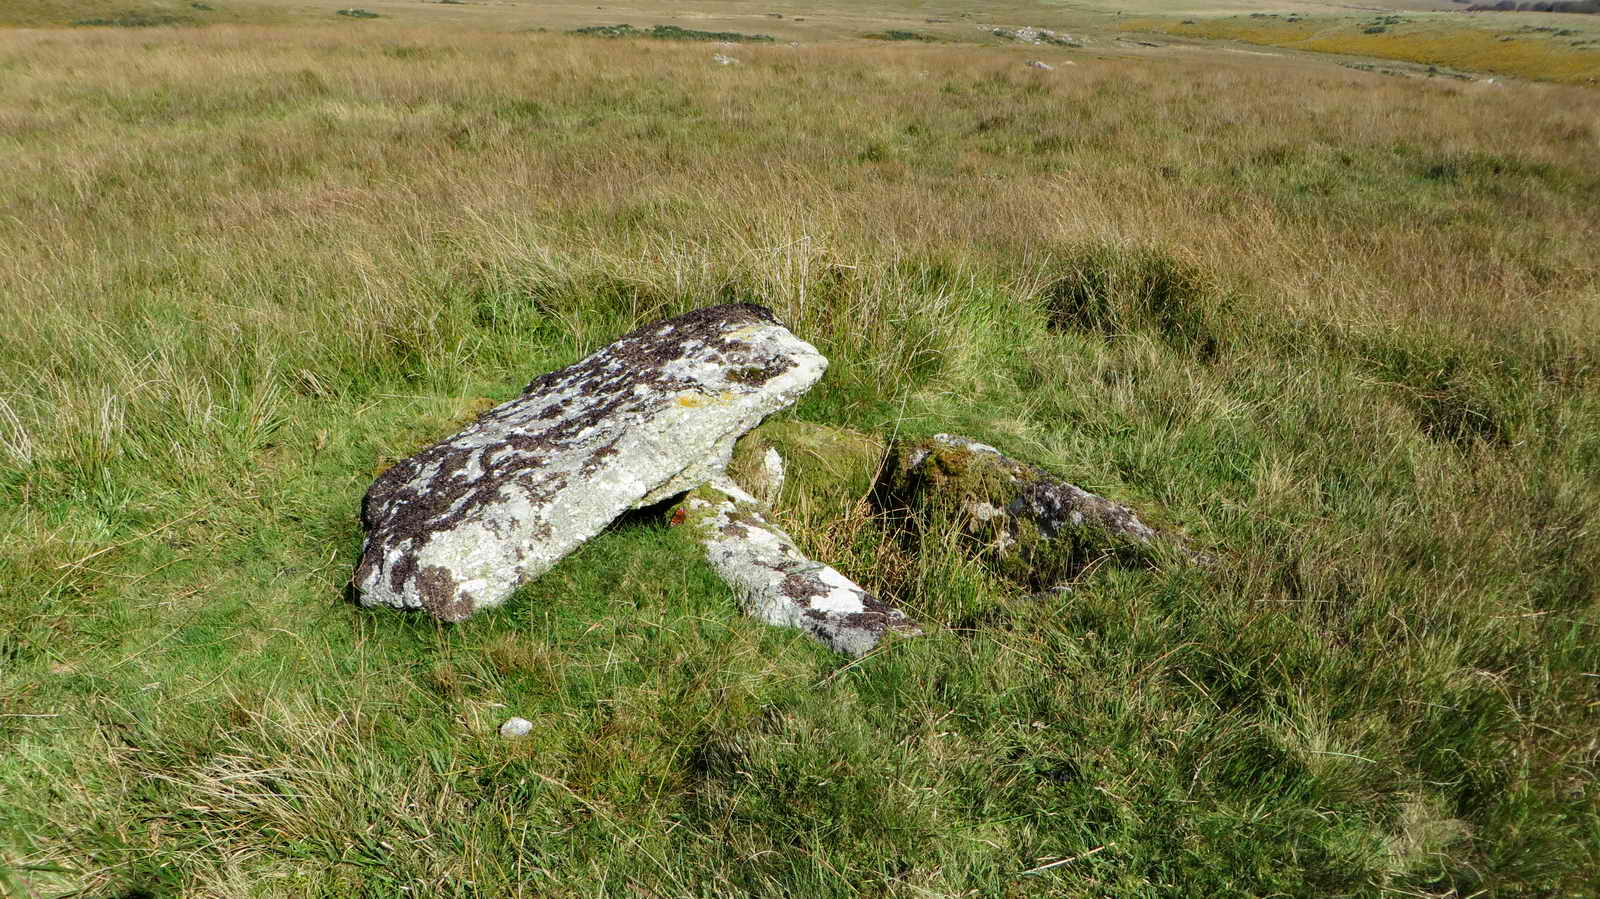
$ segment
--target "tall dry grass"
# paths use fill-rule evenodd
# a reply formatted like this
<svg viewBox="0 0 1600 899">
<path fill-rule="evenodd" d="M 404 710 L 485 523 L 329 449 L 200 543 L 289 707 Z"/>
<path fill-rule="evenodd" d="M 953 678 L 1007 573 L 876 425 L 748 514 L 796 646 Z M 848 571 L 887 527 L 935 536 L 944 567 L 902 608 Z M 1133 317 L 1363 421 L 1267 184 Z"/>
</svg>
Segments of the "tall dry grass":
<svg viewBox="0 0 1600 899">
<path fill-rule="evenodd" d="M 1059 248 L 1087 241 L 1161 245 L 1224 276 L 1293 318 L 1383 326 L 1419 322 L 1477 338 L 1541 328 L 1553 317 L 1580 327 L 1593 312 L 1592 197 L 1587 160 L 1595 144 L 1596 101 L 1590 92 L 1527 84 L 1509 92 L 1462 84 L 1414 84 L 1250 63 L 1086 60 L 1053 76 L 1022 71 L 1013 55 L 977 50 L 743 48 L 740 68 L 709 67 L 701 49 L 519 36 L 216 29 L 191 33 L 21 33 L 7 36 L 4 283 L 15 318 L 6 349 L 12 443 L 91 441 L 118 431 L 121 408 L 160 387 L 194 419 L 217 391 L 255 389 L 183 375 L 197 365 L 218 375 L 254 354 L 256 369 L 334 379 L 348 353 L 369 357 L 408 341 L 449 341 L 441 293 L 595 277 L 666 283 L 683 296 L 746 280 L 804 325 L 823 317 L 838 340 L 874 333 L 875 310 L 817 309 L 802 294 L 819 273 L 882 270 L 894 257 L 960 255 L 962 265 L 1004 269 L 1025 285 Z M 1458 185 L 1474 177 L 1494 181 L 1491 194 Z M 1292 104 L 1279 88 L 1295 78 Z"/>
</svg>

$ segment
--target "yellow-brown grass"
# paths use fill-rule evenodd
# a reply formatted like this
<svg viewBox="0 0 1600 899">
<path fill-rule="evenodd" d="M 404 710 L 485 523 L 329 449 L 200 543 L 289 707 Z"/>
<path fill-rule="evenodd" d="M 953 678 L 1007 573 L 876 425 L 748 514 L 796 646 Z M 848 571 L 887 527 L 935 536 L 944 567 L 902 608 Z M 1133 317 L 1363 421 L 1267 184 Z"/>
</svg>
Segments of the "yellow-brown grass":
<svg viewBox="0 0 1600 899">
<path fill-rule="evenodd" d="M 1237 40 L 1256 44 L 1320 52 L 1396 60 L 1561 83 L 1591 85 L 1600 82 L 1600 44 L 1576 46 L 1538 34 L 1522 35 L 1502 34 L 1479 25 L 1464 27 L 1440 22 L 1436 17 L 1427 23 L 1394 26 L 1380 32 L 1367 33 L 1359 22 L 1347 19 L 1318 19 L 1293 22 L 1232 17 L 1178 22 L 1149 19 L 1130 21 L 1121 26 L 1128 31 L 1159 31 L 1182 36 Z"/>
<path fill-rule="evenodd" d="M 1256 282 L 1281 285 L 1285 302 L 1329 306 L 1328 313 L 1394 315 L 1407 308 L 1475 327 L 1484 318 L 1519 322 L 1556 286 L 1580 284 L 1591 260 L 1579 247 L 1592 210 L 1549 197 L 1511 198 L 1531 205 L 1515 229 L 1486 221 L 1446 236 L 1357 207 L 1359 230 L 1259 203 L 1228 182 L 1174 185 L 1166 171 L 1244 160 L 1287 143 L 1382 152 L 1400 144 L 1446 153 L 1516 153 L 1533 161 L 1582 167 L 1594 147 L 1596 98 L 1589 92 L 1529 85 L 1507 92 L 1454 83 L 1408 84 L 1354 73 L 1305 71 L 1261 61 L 1086 60 L 1055 78 L 1022 71 L 1018 54 L 981 49 L 739 47 L 743 67 L 709 67 L 706 48 L 529 36 L 217 28 L 199 32 L 16 33 L 6 39 L 14 73 L 0 90 L 6 132 L 7 284 L 23 309 L 71 295 L 86 303 L 101 290 L 60 290 L 65 284 L 103 275 L 55 263 L 117 254 L 119 266 L 151 265 L 126 250 L 180 253 L 206 277 L 229 278 L 280 257 L 317 259 L 335 282 L 378 285 L 403 275 L 382 258 L 442 230 L 456 247 L 528 247 L 527 231 L 568 252 L 593 247 L 590 230 L 654 208 L 663 214 L 621 229 L 630 252 L 673 252 L 713 238 L 731 260 L 784 262 L 871 246 L 933 247 L 1001 240 L 1011 249 L 1086 238 L 1162 240 Z M 1491 238 L 1556 248 L 1566 262 L 1542 282 L 1503 259 L 1469 249 Z M 498 109 L 517 102 L 557 109 L 589 99 L 594 112 L 523 130 Z M 1027 123 L 1045 151 L 977 139 L 988 129 L 1049 108 L 1064 115 Z M 701 118 L 682 134 L 663 135 L 650 104 L 692 103 Z M 907 145 L 903 127 L 944 128 L 961 137 L 920 152 Z M 1335 296 L 1302 283 L 1309 268 L 1342 284 Z M 981 90 L 1005 86 L 979 109 L 948 90 Z M 556 227 L 562 214 L 594 217 L 577 232 Z M 280 104 L 280 116 L 250 116 L 244 104 Z M 1284 70 L 1299 77 L 1292 99 L 1278 88 Z"/>
</svg>

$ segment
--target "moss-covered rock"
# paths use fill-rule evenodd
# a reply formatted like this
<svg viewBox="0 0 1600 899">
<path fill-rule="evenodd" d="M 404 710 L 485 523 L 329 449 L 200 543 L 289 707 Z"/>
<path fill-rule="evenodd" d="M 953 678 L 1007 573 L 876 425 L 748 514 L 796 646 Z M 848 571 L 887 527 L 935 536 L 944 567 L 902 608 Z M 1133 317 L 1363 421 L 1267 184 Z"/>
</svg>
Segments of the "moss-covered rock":
<svg viewBox="0 0 1600 899">
<path fill-rule="evenodd" d="M 872 496 L 882 510 L 924 533 L 956 535 L 967 548 L 1007 578 L 1037 590 L 1057 585 L 1093 560 L 1108 557 L 1127 563 L 1147 562 L 1159 538 L 1131 509 L 1072 485 L 1034 466 L 1006 457 L 993 447 L 962 437 L 943 434 L 917 441 L 897 442 L 890 449 Z"/>
</svg>

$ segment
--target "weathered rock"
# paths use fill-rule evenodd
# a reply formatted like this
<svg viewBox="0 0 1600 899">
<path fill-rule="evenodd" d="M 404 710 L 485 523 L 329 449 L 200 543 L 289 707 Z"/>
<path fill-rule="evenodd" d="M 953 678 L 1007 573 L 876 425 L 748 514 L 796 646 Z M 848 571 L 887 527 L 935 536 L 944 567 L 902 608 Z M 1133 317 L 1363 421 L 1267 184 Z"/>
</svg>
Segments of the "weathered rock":
<svg viewBox="0 0 1600 899">
<path fill-rule="evenodd" d="M 769 414 L 789 405 L 821 377 L 827 363 L 816 349 L 787 331 L 767 309 L 746 303 L 711 307 L 642 327 L 575 365 L 537 378 L 519 397 L 490 410 L 461 432 L 391 467 L 369 487 L 362 510 L 368 536 L 353 581 L 363 604 L 427 610 L 440 619 L 454 622 L 504 601 L 518 586 L 538 576 L 629 508 L 648 505 L 698 486 L 725 468 L 735 440 Z"/>
<path fill-rule="evenodd" d="M 832 567 L 805 557 L 786 533 L 768 520 L 765 505 L 727 478 L 718 478 L 688 494 L 672 515 L 704 547 L 709 563 L 735 591 L 745 612 L 768 623 L 801 629 L 828 647 L 848 655 L 861 656 L 876 646 L 886 634 L 916 635 L 922 632 L 901 612 L 881 602 Z"/>
<path fill-rule="evenodd" d="M 1086 491 L 1036 467 L 1011 459 L 992 447 L 964 437 L 941 434 L 925 440 L 894 445 L 875 492 L 879 505 L 894 514 L 909 515 L 924 526 L 955 528 L 973 543 L 976 553 L 1005 576 L 1036 589 L 1054 586 L 1090 560 L 1108 555 L 1143 558 L 1160 537 L 1129 508 Z"/>
<path fill-rule="evenodd" d="M 1055 67 L 1040 60 L 1029 60 L 1026 64 L 1027 66 L 1045 71 L 1053 71 Z"/>
<path fill-rule="evenodd" d="M 519 739 L 528 735 L 532 729 L 532 722 L 524 718 L 518 717 L 512 717 L 503 723 L 499 729 L 499 733 L 502 738 L 510 740 Z"/>
</svg>

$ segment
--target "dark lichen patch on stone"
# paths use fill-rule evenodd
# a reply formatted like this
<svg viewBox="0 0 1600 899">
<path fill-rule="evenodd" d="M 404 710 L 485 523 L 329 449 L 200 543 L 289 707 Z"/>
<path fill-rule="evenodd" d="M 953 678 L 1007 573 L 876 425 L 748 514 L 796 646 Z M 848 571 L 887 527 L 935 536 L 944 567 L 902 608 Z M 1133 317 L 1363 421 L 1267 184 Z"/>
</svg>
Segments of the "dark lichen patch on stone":
<svg viewBox="0 0 1600 899">
<path fill-rule="evenodd" d="M 730 303 L 700 309 L 672 319 L 644 326 L 623 336 L 613 343 L 603 357 L 599 354 L 584 361 L 599 364 L 590 367 L 606 368 L 611 360 L 617 360 L 624 371 L 631 370 L 636 374 L 656 370 L 682 357 L 685 346 L 694 342 L 702 343 L 723 355 L 738 351 L 742 345 L 728 337 L 729 330 L 738 325 L 772 325 L 780 323 L 772 312 L 764 307 L 748 303 Z M 584 370 L 584 362 L 571 367 L 542 375 L 524 389 L 524 394 L 544 391 L 557 382 L 566 383 L 576 375 L 595 375 Z M 794 363 L 789 362 L 781 371 L 787 371 Z"/>
<path fill-rule="evenodd" d="M 620 435 L 608 443 L 594 450 L 590 456 L 580 467 L 579 471 L 581 475 L 587 477 L 592 475 L 598 471 L 604 466 L 605 460 L 618 454 L 616 446 L 620 439 Z"/>
<path fill-rule="evenodd" d="M 808 608 L 811 600 L 816 597 L 827 594 L 827 589 L 814 577 L 789 571 L 782 584 L 780 590 L 787 597 Z"/>
<path fill-rule="evenodd" d="M 846 627 L 880 634 L 889 630 L 904 630 L 908 632 L 920 632 L 920 629 L 904 620 L 903 616 L 893 615 L 886 611 L 872 610 L 844 615 L 838 620 Z"/>
<path fill-rule="evenodd" d="M 473 612 L 471 601 L 459 594 L 454 579 L 449 571 L 439 566 L 426 566 L 418 573 L 416 581 L 423 608 L 440 620 L 451 622 L 462 621 Z"/>
<path fill-rule="evenodd" d="M 415 575 L 418 563 L 414 554 L 405 554 L 393 565 L 390 574 L 390 580 L 391 588 L 397 591 L 402 590 L 407 582 Z"/>
<path fill-rule="evenodd" d="M 758 387 L 783 374 L 791 367 L 792 363 L 785 360 L 774 360 L 762 366 L 747 366 L 731 370 L 727 376 L 728 380 L 745 385 Z"/>
<path fill-rule="evenodd" d="M 909 632 L 918 630 L 899 611 L 866 591 L 858 591 L 857 596 L 863 610 L 842 615 L 813 608 L 810 603 L 817 598 L 828 595 L 831 590 L 811 573 L 788 571 L 779 591 L 801 607 L 803 616 L 814 620 L 830 622 L 834 625 L 879 635 L 891 627 L 902 626 Z"/>
</svg>

